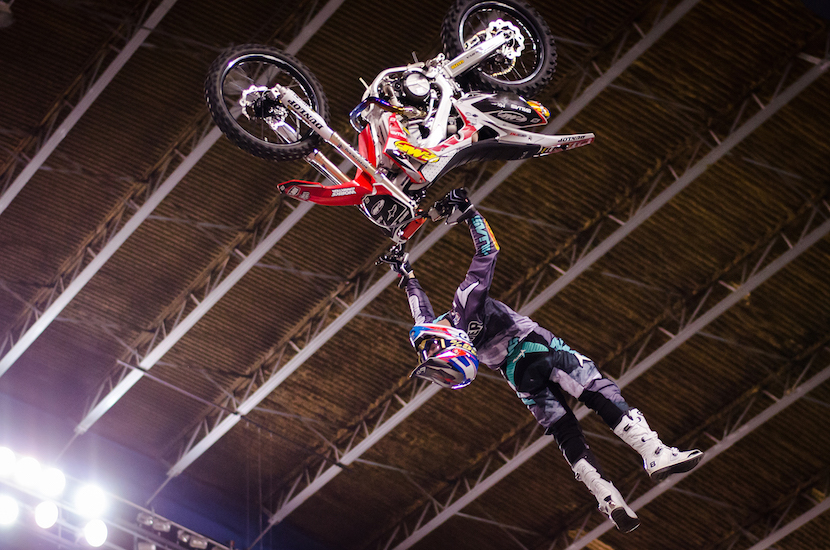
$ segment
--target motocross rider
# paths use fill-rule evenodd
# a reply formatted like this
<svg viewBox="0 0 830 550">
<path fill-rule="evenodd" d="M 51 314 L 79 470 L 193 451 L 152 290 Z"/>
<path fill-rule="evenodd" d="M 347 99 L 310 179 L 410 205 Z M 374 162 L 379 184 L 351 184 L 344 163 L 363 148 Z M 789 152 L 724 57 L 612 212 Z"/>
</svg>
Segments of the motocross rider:
<svg viewBox="0 0 830 550">
<path fill-rule="evenodd" d="M 671 474 L 689 471 L 704 457 L 700 450 L 682 451 L 665 445 L 651 429 L 640 411 L 627 405 L 617 385 L 600 373 L 592 360 L 571 348 L 548 330 L 489 296 L 499 246 L 487 222 L 468 199 L 464 188 L 451 191 L 434 205 L 449 225 L 463 221 L 468 225 L 475 247 L 472 263 L 463 282 L 457 287 L 450 311 L 436 317 L 426 294 L 415 277 L 406 253 L 394 250 L 379 259 L 400 275 L 399 287 L 405 288 L 415 324 L 409 335 L 422 363 L 411 374 L 454 389 L 468 385 L 475 377 L 479 359 L 492 369 L 499 371 L 536 419 L 555 440 L 578 480 L 583 482 L 598 501 L 600 511 L 609 517 L 621 532 L 630 532 L 639 526 L 639 519 L 611 482 L 607 480 L 596 457 L 589 447 L 576 417 L 567 403 L 564 392 L 576 398 L 598 414 L 614 433 L 643 457 L 645 470 L 652 479 L 659 481 Z"/>
</svg>

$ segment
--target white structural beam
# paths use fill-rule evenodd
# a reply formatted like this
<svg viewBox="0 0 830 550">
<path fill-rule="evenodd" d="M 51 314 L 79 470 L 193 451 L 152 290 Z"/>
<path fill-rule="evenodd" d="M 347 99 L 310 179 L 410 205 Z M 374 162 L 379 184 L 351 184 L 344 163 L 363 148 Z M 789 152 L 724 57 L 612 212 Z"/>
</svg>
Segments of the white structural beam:
<svg viewBox="0 0 830 550">
<path fill-rule="evenodd" d="M 396 275 L 390 272 L 386 274 L 379 280 L 311 341 L 239 406 L 237 413 L 226 417 L 218 423 L 200 440 L 185 451 L 179 459 L 168 471 L 168 480 L 183 471 L 237 424 L 243 415 L 253 409 L 272 392 L 291 374 L 396 279 Z M 700 0 L 685 0 L 655 26 L 605 73 L 592 84 L 545 128 L 545 133 L 555 133 L 563 127 L 669 29 L 697 4 Z M 280 521 L 343 470 L 337 466 L 332 466 L 308 486 L 282 505 L 269 522 L 269 528 Z M 438 392 L 437 388 L 425 391 L 426 399 L 411 401 L 386 422 L 396 422 L 385 429 L 377 429 L 360 446 L 361 454 Z M 479 203 L 519 167 L 521 160 L 509 164 L 503 168 L 470 197 L 474 203 Z M 410 261 L 414 262 L 445 235 L 452 227 L 443 224 L 427 235 L 410 253 Z M 351 460 L 361 456 L 357 453 Z"/>
<path fill-rule="evenodd" d="M 38 318 L 17 340 L 0 360 L 0 376 L 2 376 L 43 332 L 68 304 L 74 298 L 152 212 L 218 140 L 222 134 L 221 130 L 214 126 L 207 134 L 182 161 L 169 177 L 159 186 L 137 211 L 78 275 Z M 330 0 L 315 16 L 285 50 L 294 55 L 340 6 L 345 0 Z M 128 377 L 133 383 L 125 382 L 124 388 L 135 383 L 140 377 L 142 373 L 131 373 Z M 113 395 L 109 402 L 114 403 L 120 396 Z"/>
<path fill-rule="evenodd" d="M 797 530 L 807 523 L 824 513 L 830 508 L 830 498 L 824 498 L 821 502 L 786 525 L 770 534 L 747 550 L 766 550 L 786 536 Z"/>
<path fill-rule="evenodd" d="M 176 2 L 178 0 L 163 0 L 144 22 L 138 28 L 133 36 L 100 77 L 91 87 L 16 178 L 0 197 L 0 215 L 4 211 L 22 189 L 40 168 L 69 132 L 143 43 L 146 39 Z"/>
<path fill-rule="evenodd" d="M 621 389 L 641 375 L 684 342 L 796 258 L 804 251 L 830 233 L 830 219 L 799 240 L 792 248 L 777 258 L 708 311 L 687 326 L 670 340 L 628 371 L 617 382 Z M 553 437 L 542 436 L 523 450 L 449 506 L 395 547 L 395 550 L 403 550 L 412 546 L 438 527 L 528 460 L 553 442 Z M 574 412 L 578 419 L 584 418 L 590 410 L 582 406 Z"/>
<path fill-rule="evenodd" d="M 646 206 L 642 208 L 630 219 L 616 231 L 588 253 L 569 270 L 522 308 L 522 313 L 528 315 L 540 307 L 549 300 L 560 290 L 587 269 L 608 251 L 638 227 L 653 214 L 731 150 L 817 79 L 827 71 L 830 61 L 826 61 L 817 64 L 724 140 L 668 187 Z"/>
<path fill-rule="evenodd" d="M 138 369 L 133 369 L 125 376 L 88 412 L 75 429 L 76 434 L 83 434 L 99 419 L 131 388 L 144 376 L 144 372 L 148 371 L 215 305 L 288 231 L 292 227 L 311 209 L 313 203 L 301 203 L 285 220 L 257 245 L 255 249 L 225 278 L 171 331 L 137 364 Z"/>
<path fill-rule="evenodd" d="M 789 406 L 823 383 L 830 379 L 830 365 L 799 386 L 787 391 L 784 396 L 776 401 L 761 413 L 730 433 L 714 446 L 706 451 L 703 458 L 696 469 L 690 472 L 675 475 L 659 484 L 630 504 L 635 511 L 641 508 L 687 477 L 700 470 L 703 465 L 712 460 Z M 826 506 L 813 508 L 812 512 L 819 511 L 813 515 L 809 512 L 797 520 L 788 525 L 777 533 L 782 533 L 779 538 L 769 537 L 767 546 L 754 545 L 753 550 L 766 548 L 790 532 L 796 529 L 820 513 L 826 510 Z M 577 550 L 585 547 L 613 527 L 610 521 L 606 521 L 567 547 L 567 550 Z M 830 499 L 825 499 L 824 503 L 830 504 Z M 789 531 L 783 532 L 789 527 L 793 528 Z"/>
</svg>

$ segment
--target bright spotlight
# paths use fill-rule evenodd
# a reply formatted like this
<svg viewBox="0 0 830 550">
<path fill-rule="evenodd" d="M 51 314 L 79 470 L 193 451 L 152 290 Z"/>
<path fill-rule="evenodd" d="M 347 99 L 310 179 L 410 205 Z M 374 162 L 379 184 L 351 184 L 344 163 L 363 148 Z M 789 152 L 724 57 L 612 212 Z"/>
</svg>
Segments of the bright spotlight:
<svg viewBox="0 0 830 550">
<path fill-rule="evenodd" d="M 106 499 L 103 491 L 95 485 L 87 485 L 80 488 L 76 494 L 75 501 L 78 511 L 82 516 L 91 518 L 99 516 L 103 513 L 106 506 Z"/>
<path fill-rule="evenodd" d="M 107 538 L 107 528 L 104 522 L 99 519 L 94 519 L 89 521 L 84 528 L 84 535 L 87 542 L 90 546 L 99 547 L 103 545 Z"/>
<path fill-rule="evenodd" d="M 192 537 L 190 540 L 190 546 L 195 549 L 201 550 L 206 549 L 208 545 L 208 541 L 206 539 L 198 537 Z"/>
<path fill-rule="evenodd" d="M 14 479 L 18 484 L 27 487 L 33 487 L 37 485 L 41 477 L 41 465 L 37 460 L 31 457 L 22 457 L 17 463 L 15 468 Z"/>
<path fill-rule="evenodd" d="M 37 505 L 35 509 L 35 520 L 38 526 L 44 529 L 49 529 L 57 522 L 59 512 L 57 505 L 51 501 L 44 501 Z"/>
<path fill-rule="evenodd" d="M 0 525 L 4 526 L 12 524 L 17 519 L 19 512 L 19 507 L 17 502 L 11 497 L 7 495 L 0 495 Z"/>
<path fill-rule="evenodd" d="M 40 485 L 41 492 L 47 496 L 54 497 L 60 496 L 64 489 L 66 484 L 66 480 L 64 475 L 61 470 L 52 467 L 45 470 L 41 476 Z"/>
<path fill-rule="evenodd" d="M 10 477 L 14 473 L 16 461 L 13 451 L 6 447 L 0 447 L 0 477 Z"/>
</svg>

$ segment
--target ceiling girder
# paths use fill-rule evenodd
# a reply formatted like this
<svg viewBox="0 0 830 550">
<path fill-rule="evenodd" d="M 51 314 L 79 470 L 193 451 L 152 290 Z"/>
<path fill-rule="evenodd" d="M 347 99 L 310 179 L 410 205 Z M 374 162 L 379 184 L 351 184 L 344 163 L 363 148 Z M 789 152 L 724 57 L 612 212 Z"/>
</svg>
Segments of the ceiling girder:
<svg viewBox="0 0 830 550">
<path fill-rule="evenodd" d="M 302 203 L 278 226 L 263 238 L 249 254 L 226 276 L 222 278 L 228 259 L 234 257 L 242 244 L 252 244 L 256 239 L 256 233 L 251 233 L 251 243 L 239 242 L 224 252 L 224 258 L 216 258 L 199 279 L 203 281 L 202 288 L 192 288 L 178 298 L 174 305 L 178 302 L 179 310 L 173 311 L 158 324 L 151 340 L 147 344 L 145 354 L 141 357 L 132 357 L 136 364 L 130 367 L 120 367 L 101 384 L 109 389 L 105 396 L 96 399 L 75 429 L 78 434 L 84 433 L 124 395 L 143 376 L 143 372 L 150 369 L 260 260 L 311 207 L 311 203 Z M 182 318 L 185 307 L 196 303 L 186 316 Z M 205 292 L 201 299 L 195 299 L 194 293 L 199 290 Z M 236 241 L 245 241 L 245 232 L 241 232 Z M 267 216 L 263 220 L 268 226 L 272 217 Z M 119 381 L 113 384 L 114 378 Z"/>
<path fill-rule="evenodd" d="M 0 198 L 0 215 L 6 209 L 20 191 L 43 165 L 47 159 L 146 39 L 173 6 L 177 0 L 163 0 L 143 23 L 137 25 L 129 20 L 125 21 L 93 58 L 86 70 L 71 85 L 68 91 L 52 106 L 43 122 L 39 125 L 34 134 L 26 139 L 18 147 L 13 157 L 0 172 L 4 181 Z M 78 101 L 56 129 L 54 128 L 65 105 L 80 95 Z M 122 46 L 117 45 L 123 40 L 119 31 L 128 29 L 134 27 L 134 33 L 128 42 Z M 111 55 L 112 51 L 119 52 L 98 79 L 98 71 L 105 60 Z M 31 158 L 24 168 L 15 176 L 19 164 L 24 155 Z M 155 0 L 149 0 L 141 14 L 145 12 Z M 84 85 L 95 80 L 89 88 Z"/>
<path fill-rule="evenodd" d="M 164 168 L 153 174 L 158 186 L 147 186 L 145 191 L 153 190 L 145 199 L 142 205 L 118 231 L 114 233 L 129 203 L 138 200 L 139 186 L 115 208 L 116 214 L 101 224 L 91 240 L 105 240 L 104 246 L 96 252 L 86 266 L 80 271 L 85 255 L 77 254 L 70 269 L 63 269 L 57 278 L 60 284 L 53 287 L 53 292 L 37 300 L 45 305 L 36 308 L 40 313 L 36 316 L 28 314 L 11 330 L 0 345 L 0 353 L 8 349 L 0 360 L 0 376 L 2 376 L 83 288 L 158 205 L 176 186 L 222 135 L 221 131 L 208 120 L 194 125 L 198 128 L 207 125 L 202 131 L 197 130 L 192 134 L 200 138 L 186 155 L 180 147 L 172 147 L 159 164 Z M 295 54 L 345 0 L 330 0 L 327 4 L 317 13 L 295 39 L 285 48 L 288 53 Z M 135 370 L 123 376 L 121 388 L 134 384 L 141 376 L 141 372 Z M 175 161 L 179 161 L 177 166 L 167 178 L 161 181 L 161 177 Z M 111 406 L 121 397 L 112 393 L 112 398 L 105 402 Z"/>
</svg>

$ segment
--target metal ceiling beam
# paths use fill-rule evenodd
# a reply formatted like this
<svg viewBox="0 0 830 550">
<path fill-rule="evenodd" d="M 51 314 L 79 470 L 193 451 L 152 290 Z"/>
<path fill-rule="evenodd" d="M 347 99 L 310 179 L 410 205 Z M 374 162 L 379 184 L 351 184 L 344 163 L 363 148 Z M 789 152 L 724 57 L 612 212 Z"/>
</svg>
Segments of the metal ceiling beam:
<svg viewBox="0 0 830 550">
<path fill-rule="evenodd" d="M 260 403 L 289 376 L 386 288 L 397 276 L 389 271 L 283 366 L 269 373 L 267 380 L 237 406 L 237 414 L 218 419 L 212 428 L 206 429 L 205 424 L 200 424 L 184 451 L 176 462 L 168 471 L 167 478 L 155 495 L 174 477 L 178 475 L 235 426 L 241 418 Z M 664 18 L 657 22 L 650 31 L 600 77 L 589 86 L 545 128 L 545 133 L 556 133 L 575 116 L 592 100 L 690 10 L 697 4 L 700 0 L 685 0 Z M 503 181 L 518 168 L 521 162 L 513 162 L 501 170 L 470 198 L 478 204 Z M 287 508 L 295 508 L 341 471 L 340 467 L 334 466 L 312 482 L 316 488 L 304 490 L 283 505 Z M 410 259 L 413 263 L 450 230 L 450 226 L 442 225 L 427 235 L 410 253 Z M 421 406 L 421 400 L 413 400 L 394 416 L 396 425 Z M 383 436 L 388 430 L 377 429 L 370 437 L 368 445 L 359 445 L 363 449 L 367 449 Z M 274 517 L 278 519 L 269 523 L 270 527 L 284 517 L 279 511 Z M 438 392 L 434 389 L 427 389 L 428 399 Z M 207 432 L 196 442 L 202 431 Z"/>
<path fill-rule="evenodd" d="M 811 509 L 801 515 L 780 529 L 772 533 L 764 539 L 747 550 L 766 550 L 780 540 L 827 511 L 830 507 L 830 498 L 826 498 Z"/>
<path fill-rule="evenodd" d="M 21 190 L 41 167 L 52 153 L 84 114 L 138 49 L 167 13 L 175 4 L 177 0 L 163 0 L 144 22 L 137 29 L 132 37 L 96 82 L 92 85 L 59 126 L 51 135 L 25 167 L 0 196 L 0 215 L 4 211 Z"/>
<path fill-rule="evenodd" d="M 616 231 L 584 256 L 569 270 L 522 308 L 521 313 L 527 315 L 536 310 L 558 293 L 564 287 L 582 273 L 653 214 L 731 150 L 817 79 L 825 73 L 830 65 L 830 61 L 826 60 L 817 64 L 741 126 L 733 132 L 673 183 L 639 211 Z"/>
<path fill-rule="evenodd" d="M 30 324 L 26 322 L 23 329 L 15 339 L 12 331 L 0 345 L 1 351 L 8 342 L 11 346 L 0 360 L 0 377 L 4 374 L 40 335 L 68 304 L 84 287 L 159 204 L 176 186 L 222 135 L 218 127 L 212 126 L 211 130 L 201 139 L 164 182 L 160 184 L 118 232 L 111 236 L 106 244 L 95 256 L 83 270 L 76 274 L 71 282 L 58 296 L 50 300 L 50 305 Z M 345 0 L 329 0 L 294 40 L 285 48 L 288 53 L 295 54 L 340 6 Z M 127 375 L 134 385 L 136 374 L 131 373 Z"/>
<path fill-rule="evenodd" d="M 158 332 L 167 334 L 146 355 L 137 362 L 136 368 L 120 367 L 117 381 L 107 393 L 98 399 L 75 428 L 75 434 L 83 434 L 113 406 L 144 376 L 144 372 L 148 371 L 238 282 L 307 212 L 311 207 L 312 203 L 301 203 L 284 221 L 261 241 L 244 259 L 235 269 L 210 290 L 207 294 L 186 317 L 176 324 L 167 332 L 167 326 L 163 332 L 160 326 Z M 112 384 L 112 379 L 108 377 L 104 384 Z M 186 304 L 188 300 L 182 300 L 182 305 Z M 179 321 L 178 317 L 174 320 Z"/>
<path fill-rule="evenodd" d="M 753 431 L 830 378 L 830 365 L 799 386 L 787 389 L 781 398 L 774 398 L 774 404 L 739 427 L 735 428 L 718 443 L 706 451 L 703 458 L 696 469 L 686 473 L 674 475 L 653 488 L 630 504 L 631 509 L 638 510 L 687 477 L 698 471 L 708 462 L 727 450 Z M 797 520 L 789 524 L 777 533 L 781 533 L 781 537 L 777 538 L 771 535 L 769 544 L 774 544 L 777 540 L 826 510 L 830 503 L 830 499 L 825 499 L 824 506 L 818 506 Z M 568 546 L 566 550 L 577 550 L 584 548 L 613 527 L 609 520 L 602 524 Z M 755 545 L 754 550 L 768 547 Z"/>
<path fill-rule="evenodd" d="M 811 513 L 811 508 L 829 500 L 827 496 L 830 485 L 830 468 L 825 467 L 805 481 L 799 483 L 796 487 L 763 510 L 757 510 L 746 520 L 739 523 L 732 518 L 728 518 L 732 526 L 731 531 L 717 540 L 711 541 L 706 544 L 705 549 L 714 550 L 718 548 L 734 548 L 739 541 L 747 539 L 749 543 L 754 543 L 758 544 L 761 539 L 768 539 L 773 535 L 782 535 L 779 539 L 785 534 L 779 527 L 785 519 L 805 510 L 805 505 L 812 505 L 805 513 Z M 788 524 L 798 529 L 805 524 L 803 520 L 808 519 L 803 513 L 792 519 Z M 801 401 L 811 401 L 810 396 L 803 396 Z M 705 550 L 702 545 L 697 550 Z M 674 488 L 674 492 L 678 492 L 678 488 Z M 790 533 L 797 529 L 789 529 Z M 772 544 L 767 540 L 766 545 Z"/>
<path fill-rule="evenodd" d="M 690 323 L 675 336 L 639 363 L 625 372 L 617 381 L 618 386 L 622 389 L 703 328 L 739 301 L 814 244 L 830 233 L 830 220 L 827 220 L 808 234 L 804 234 L 798 242 L 705 313 Z M 553 437 L 543 436 L 524 448 L 497 470 L 474 487 L 395 547 L 395 550 L 403 550 L 412 546 L 478 497 L 529 459 L 553 442 Z M 577 418 L 582 419 L 589 413 L 588 409 L 582 406 L 574 412 Z"/>
</svg>

